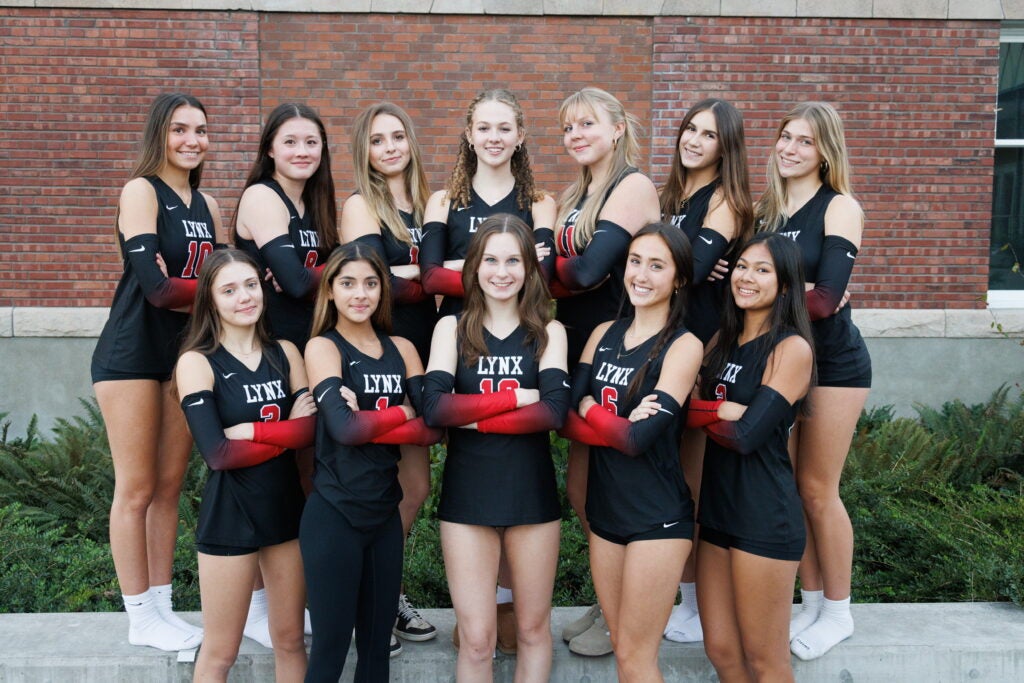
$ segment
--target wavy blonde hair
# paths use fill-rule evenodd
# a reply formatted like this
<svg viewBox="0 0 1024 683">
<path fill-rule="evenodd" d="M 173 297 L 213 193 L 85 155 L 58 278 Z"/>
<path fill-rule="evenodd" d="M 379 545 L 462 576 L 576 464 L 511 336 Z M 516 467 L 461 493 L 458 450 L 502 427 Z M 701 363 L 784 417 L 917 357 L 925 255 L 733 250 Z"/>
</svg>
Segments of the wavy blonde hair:
<svg viewBox="0 0 1024 683">
<path fill-rule="evenodd" d="M 576 223 L 573 240 L 576 247 L 582 249 L 588 244 L 594 233 L 598 217 L 607 193 L 628 169 L 636 167 L 640 154 L 639 142 L 640 126 L 638 120 L 626 111 L 620 101 L 608 92 L 594 87 L 586 87 L 566 98 L 559 109 L 559 121 L 564 128 L 567 121 L 584 112 L 591 114 L 596 118 L 599 110 L 606 112 L 613 125 L 624 124 L 623 134 L 613 146 L 611 167 L 607 176 L 588 197 L 587 189 L 592 179 L 591 170 L 585 166 L 581 167 L 579 178 L 560 196 L 558 217 L 555 225 L 561 226 L 579 202 L 586 197 Z"/>
</svg>

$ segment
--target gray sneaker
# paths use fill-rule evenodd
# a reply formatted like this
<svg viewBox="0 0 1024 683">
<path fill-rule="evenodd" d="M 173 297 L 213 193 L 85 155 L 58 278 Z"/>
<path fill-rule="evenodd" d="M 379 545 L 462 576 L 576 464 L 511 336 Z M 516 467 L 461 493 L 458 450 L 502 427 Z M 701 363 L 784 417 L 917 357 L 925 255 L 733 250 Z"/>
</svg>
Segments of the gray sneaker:
<svg viewBox="0 0 1024 683">
<path fill-rule="evenodd" d="M 612 653 L 613 649 L 607 624 L 602 614 L 596 620 L 591 627 L 571 640 L 569 644 L 570 651 L 576 654 L 584 656 L 602 656 Z"/>
<path fill-rule="evenodd" d="M 601 610 L 599 605 L 595 604 L 588 609 L 582 616 L 564 627 L 561 636 L 564 641 L 568 643 L 576 637 L 591 628 L 594 624 L 597 618 L 601 616 Z"/>
</svg>

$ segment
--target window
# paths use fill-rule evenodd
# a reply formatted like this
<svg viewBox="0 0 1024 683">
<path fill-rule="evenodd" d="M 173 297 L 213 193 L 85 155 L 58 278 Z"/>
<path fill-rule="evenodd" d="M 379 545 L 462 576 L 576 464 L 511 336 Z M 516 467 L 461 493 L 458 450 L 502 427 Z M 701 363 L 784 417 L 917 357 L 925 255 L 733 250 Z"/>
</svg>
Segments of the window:
<svg viewBox="0 0 1024 683">
<path fill-rule="evenodd" d="M 1024 305 L 1024 274 L 1017 265 L 1024 261 L 1024 28 L 1003 29 L 1001 37 L 996 130 L 988 303 L 992 307 L 1008 306 L 1019 307 Z"/>
</svg>

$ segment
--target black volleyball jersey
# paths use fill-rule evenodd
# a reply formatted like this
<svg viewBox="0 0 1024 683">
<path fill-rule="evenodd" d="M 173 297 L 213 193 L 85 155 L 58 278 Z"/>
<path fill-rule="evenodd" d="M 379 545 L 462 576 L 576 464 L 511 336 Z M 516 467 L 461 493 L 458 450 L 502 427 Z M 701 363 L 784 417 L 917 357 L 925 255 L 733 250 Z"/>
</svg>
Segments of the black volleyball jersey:
<svg viewBox="0 0 1024 683">
<path fill-rule="evenodd" d="M 829 204 L 839 193 L 826 184 L 822 184 L 814 196 L 789 218 L 787 222 L 776 231 L 793 239 L 801 249 L 805 278 L 807 282 L 816 282 L 825 236 L 825 217 Z M 815 358 L 820 370 L 822 364 L 832 361 L 847 359 L 850 364 L 863 365 L 867 356 L 866 345 L 852 320 L 851 305 L 847 304 L 836 314 L 811 322 L 815 346 Z M 867 359 L 868 369 L 871 363 Z"/>
<path fill-rule="evenodd" d="M 273 287 L 267 287 L 265 291 L 266 303 L 266 319 L 269 332 L 273 338 L 290 340 L 302 352 L 309 337 L 313 313 L 314 301 L 312 296 L 295 298 L 284 292 L 279 292 Z M 288 236 L 305 268 L 312 268 L 324 264 L 326 257 L 320 247 L 319 235 L 312 223 L 312 215 L 308 208 L 302 217 L 289 197 L 274 179 L 266 179 L 259 183 L 273 190 L 283 202 L 289 213 Z M 263 273 L 269 266 L 254 241 L 237 237 L 237 246 L 251 255 L 258 263 Z"/>
<path fill-rule="evenodd" d="M 409 339 L 417 350 L 422 362 L 425 366 L 429 358 L 429 350 L 433 329 L 438 319 L 436 304 L 433 296 L 427 296 L 421 301 L 404 304 L 395 303 L 392 310 L 392 331 L 395 335 Z M 413 214 L 400 211 L 401 217 L 412 238 L 411 245 L 400 240 L 385 226 L 381 225 L 381 234 L 384 245 L 387 266 L 417 265 L 419 261 L 419 250 L 423 235 L 422 226 L 416 224 Z"/>
<path fill-rule="evenodd" d="M 305 497 L 301 487 L 293 451 L 287 452 L 255 466 L 224 470 L 211 470 L 205 485 L 199 515 L 196 538 L 199 543 L 254 548 L 270 546 L 297 538 Z M 287 419 L 295 400 L 289 388 L 289 364 L 286 354 L 279 344 L 272 342 L 265 347 L 258 367 L 253 371 L 222 347 L 206 356 L 214 375 L 213 393 L 221 422 L 224 427 L 250 422 L 274 422 Z"/>
<path fill-rule="evenodd" d="M 735 452 L 708 438 L 704 460 L 698 520 L 700 524 L 743 539 L 774 543 L 803 542 L 805 535 L 802 507 L 787 447 L 790 429 L 796 418 L 798 404 L 786 414 L 785 419 L 774 427 L 769 438 L 753 452 L 745 455 Z M 760 388 L 768 357 L 773 349 L 764 349 L 768 341 L 766 334 L 731 349 L 728 364 L 719 377 L 702 376 L 702 381 L 714 385 L 716 398 L 749 405 Z M 778 342 L 792 335 L 786 333 Z"/>
<path fill-rule="evenodd" d="M 648 451 L 635 457 L 628 456 L 614 448 L 591 446 L 585 511 L 591 524 L 607 532 L 622 536 L 628 536 L 664 525 L 693 521 L 693 502 L 679 463 L 679 444 L 685 420 L 687 402 L 683 403 L 679 417 L 654 443 Z M 666 344 L 659 355 L 650 361 L 643 381 L 633 397 L 627 400 L 628 387 L 637 370 L 645 364 L 656 339 L 652 337 L 631 349 L 624 349 L 624 335 L 632 320 L 628 318 L 614 322 L 602 337 L 594 353 L 588 393 L 605 409 L 610 408 L 619 417 L 627 417 L 643 397 L 652 393 L 659 380 L 666 352 L 675 340 L 688 332 L 685 328 L 679 329 Z"/>
<path fill-rule="evenodd" d="M 445 521 L 492 526 L 507 526 L 542 523 L 557 519 L 561 516 L 548 432 L 521 434 L 481 433 L 475 430 L 449 428 L 447 451 L 438 517 Z M 460 359 L 456 370 L 454 391 L 458 394 L 484 394 L 511 389 L 538 389 L 539 364 L 536 358 L 537 343 L 527 343 L 525 330 L 521 325 L 502 340 L 483 329 L 488 352 L 469 367 Z"/>
<path fill-rule="evenodd" d="M 728 284 L 728 277 L 721 280 L 695 282 L 690 289 L 685 324 L 705 345 L 720 327 L 721 310 L 724 300 L 725 291 Z M 721 184 L 721 179 L 717 177 L 714 181 L 700 188 L 687 200 L 681 203 L 674 215 L 666 218 L 674 225 L 680 228 L 689 239 L 692 245 L 705 237 L 697 235 L 704 225 L 712 197 Z"/>
<path fill-rule="evenodd" d="M 558 301 L 556 317 L 566 328 L 570 374 L 576 364 L 592 331 L 601 323 L 618 318 L 632 315 L 632 307 L 625 292 L 624 279 L 626 255 L 624 251 L 607 278 L 595 288 Z M 587 246 L 581 250 L 576 247 L 573 238 L 579 214 L 587 198 L 583 197 L 568 215 L 556 241 L 557 254 L 564 257 L 577 256 L 585 251 Z M 598 215 L 614 190 L 624 177 L 639 171 L 634 168 L 628 168 L 607 191 L 598 210 Z"/>
<path fill-rule="evenodd" d="M 532 205 L 524 210 L 519 209 L 517 201 L 519 186 L 515 186 L 509 194 L 494 204 L 489 204 L 470 187 L 470 202 L 468 206 L 456 206 L 453 199 L 449 206 L 446 231 L 446 246 L 444 260 L 465 259 L 470 241 L 482 222 L 492 216 L 499 214 L 509 214 L 520 217 L 532 230 L 533 226 Z M 446 295 L 440 308 L 440 316 L 455 314 L 462 310 L 462 299 Z"/>
<path fill-rule="evenodd" d="M 342 445 L 333 440 L 328 432 L 325 418 L 321 417 L 317 423 L 315 467 L 313 481 L 316 491 L 343 515 L 355 529 L 373 528 L 387 521 L 396 510 L 402 498 L 402 491 L 398 482 L 399 446 L 386 444 Z M 333 328 L 321 335 L 334 342 L 342 358 L 342 384 L 357 394 L 359 410 L 375 410 L 401 405 L 406 397 L 406 368 L 400 352 L 389 337 L 377 332 L 383 351 L 379 359 L 365 354 L 347 341 Z"/>
<path fill-rule="evenodd" d="M 118 230 L 118 240 L 124 265 L 124 271 L 115 291 L 109 317 L 101 333 L 93 358 L 94 366 L 118 372 L 170 375 L 176 361 L 183 331 L 188 321 L 188 314 L 154 306 L 147 300 L 127 255 L 124 236 Z M 213 217 L 201 192 L 193 189 L 191 205 L 186 205 L 179 195 L 158 176 L 146 176 L 156 193 L 158 204 L 156 228 L 160 253 L 170 278 L 195 279 L 206 256 L 213 251 L 216 237 Z"/>
</svg>

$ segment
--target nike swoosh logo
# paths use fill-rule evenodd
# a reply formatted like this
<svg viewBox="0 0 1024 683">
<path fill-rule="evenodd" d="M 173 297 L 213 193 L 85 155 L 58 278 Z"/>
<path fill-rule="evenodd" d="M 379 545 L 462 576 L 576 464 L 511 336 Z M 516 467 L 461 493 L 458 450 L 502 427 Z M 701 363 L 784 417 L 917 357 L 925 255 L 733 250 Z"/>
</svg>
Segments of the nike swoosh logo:
<svg viewBox="0 0 1024 683">
<path fill-rule="evenodd" d="M 288 248 L 295 249 L 295 248 L 294 244 L 289 244 L 291 243 L 287 244 L 283 244 L 279 246 L 282 248 Z"/>
<path fill-rule="evenodd" d="M 178 208 L 178 205 L 169 206 L 165 205 L 165 209 L 168 210 L 172 210 Z"/>
<path fill-rule="evenodd" d="M 465 206 L 464 207 L 460 207 L 456 208 L 456 212 L 460 212 L 468 209 L 471 207 Z"/>
<path fill-rule="evenodd" d="M 317 402 L 322 402 L 322 401 L 327 394 L 330 393 L 330 389 L 329 389 L 322 393 L 317 399 Z"/>
<path fill-rule="evenodd" d="M 290 220 L 299 220 L 298 216 L 292 216 L 291 215 Z"/>
<path fill-rule="evenodd" d="M 129 250 L 129 253 L 138 253 L 145 252 L 146 249 L 144 245 L 143 245 L 136 249 Z"/>
<path fill-rule="evenodd" d="M 699 238 L 707 244 L 710 245 L 714 242 L 713 241 L 702 236 L 697 235 Z"/>
<path fill-rule="evenodd" d="M 606 230 L 602 229 L 600 230 L 596 230 L 593 234 L 595 235 L 603 232 L 607 232 Z"/>
<path fill-rule="evenodd" d="M 234 372 L 230 373 L 222 375 L 224 379 L 228 379 L 236 374 L 238 374 Z"/>
<path fill-rule="evenodd" d="M 851 259 L 855 260 L 855 256 L 851 253 L 848 251 L 847 250 L 846 255 L 847 257 Z"/>
<path fill-rule="evenodd" d="M 611 350 L 611 347 L 599 347 L 598 351 L 601 352 Z"/>
<path fill-rule="evenodd" d="M 571 388 L 569 384 L 563 380 L 562 385 L 566 388 Z"/>
<path fill-rule="evenodd" d="M 672 412 L 668 410 L 663 408 L 659 408 L 658 411 L 669 415 L 673 415 L 673 413 Z"/>
<path fill-rule="evenodd" d="M 680 522 L 678 521 L 670 523 L 663 523 L 663 528 L 669 528 L 674 526 L 678 524 Z"/>
<path fill-rule="evenodd" d="M 204 399 L 202 398 L 197 401 L 193 403 L 188 405 L 188 407 L 191 407 L 201 405 L 204 403 Z"/>
<path fill-rule="evenodd" d="M 354 361 L 349 362 L 349 366 L 353 366 L 358 364 L 362 362 L 360 360 Z"/>
</svg>

